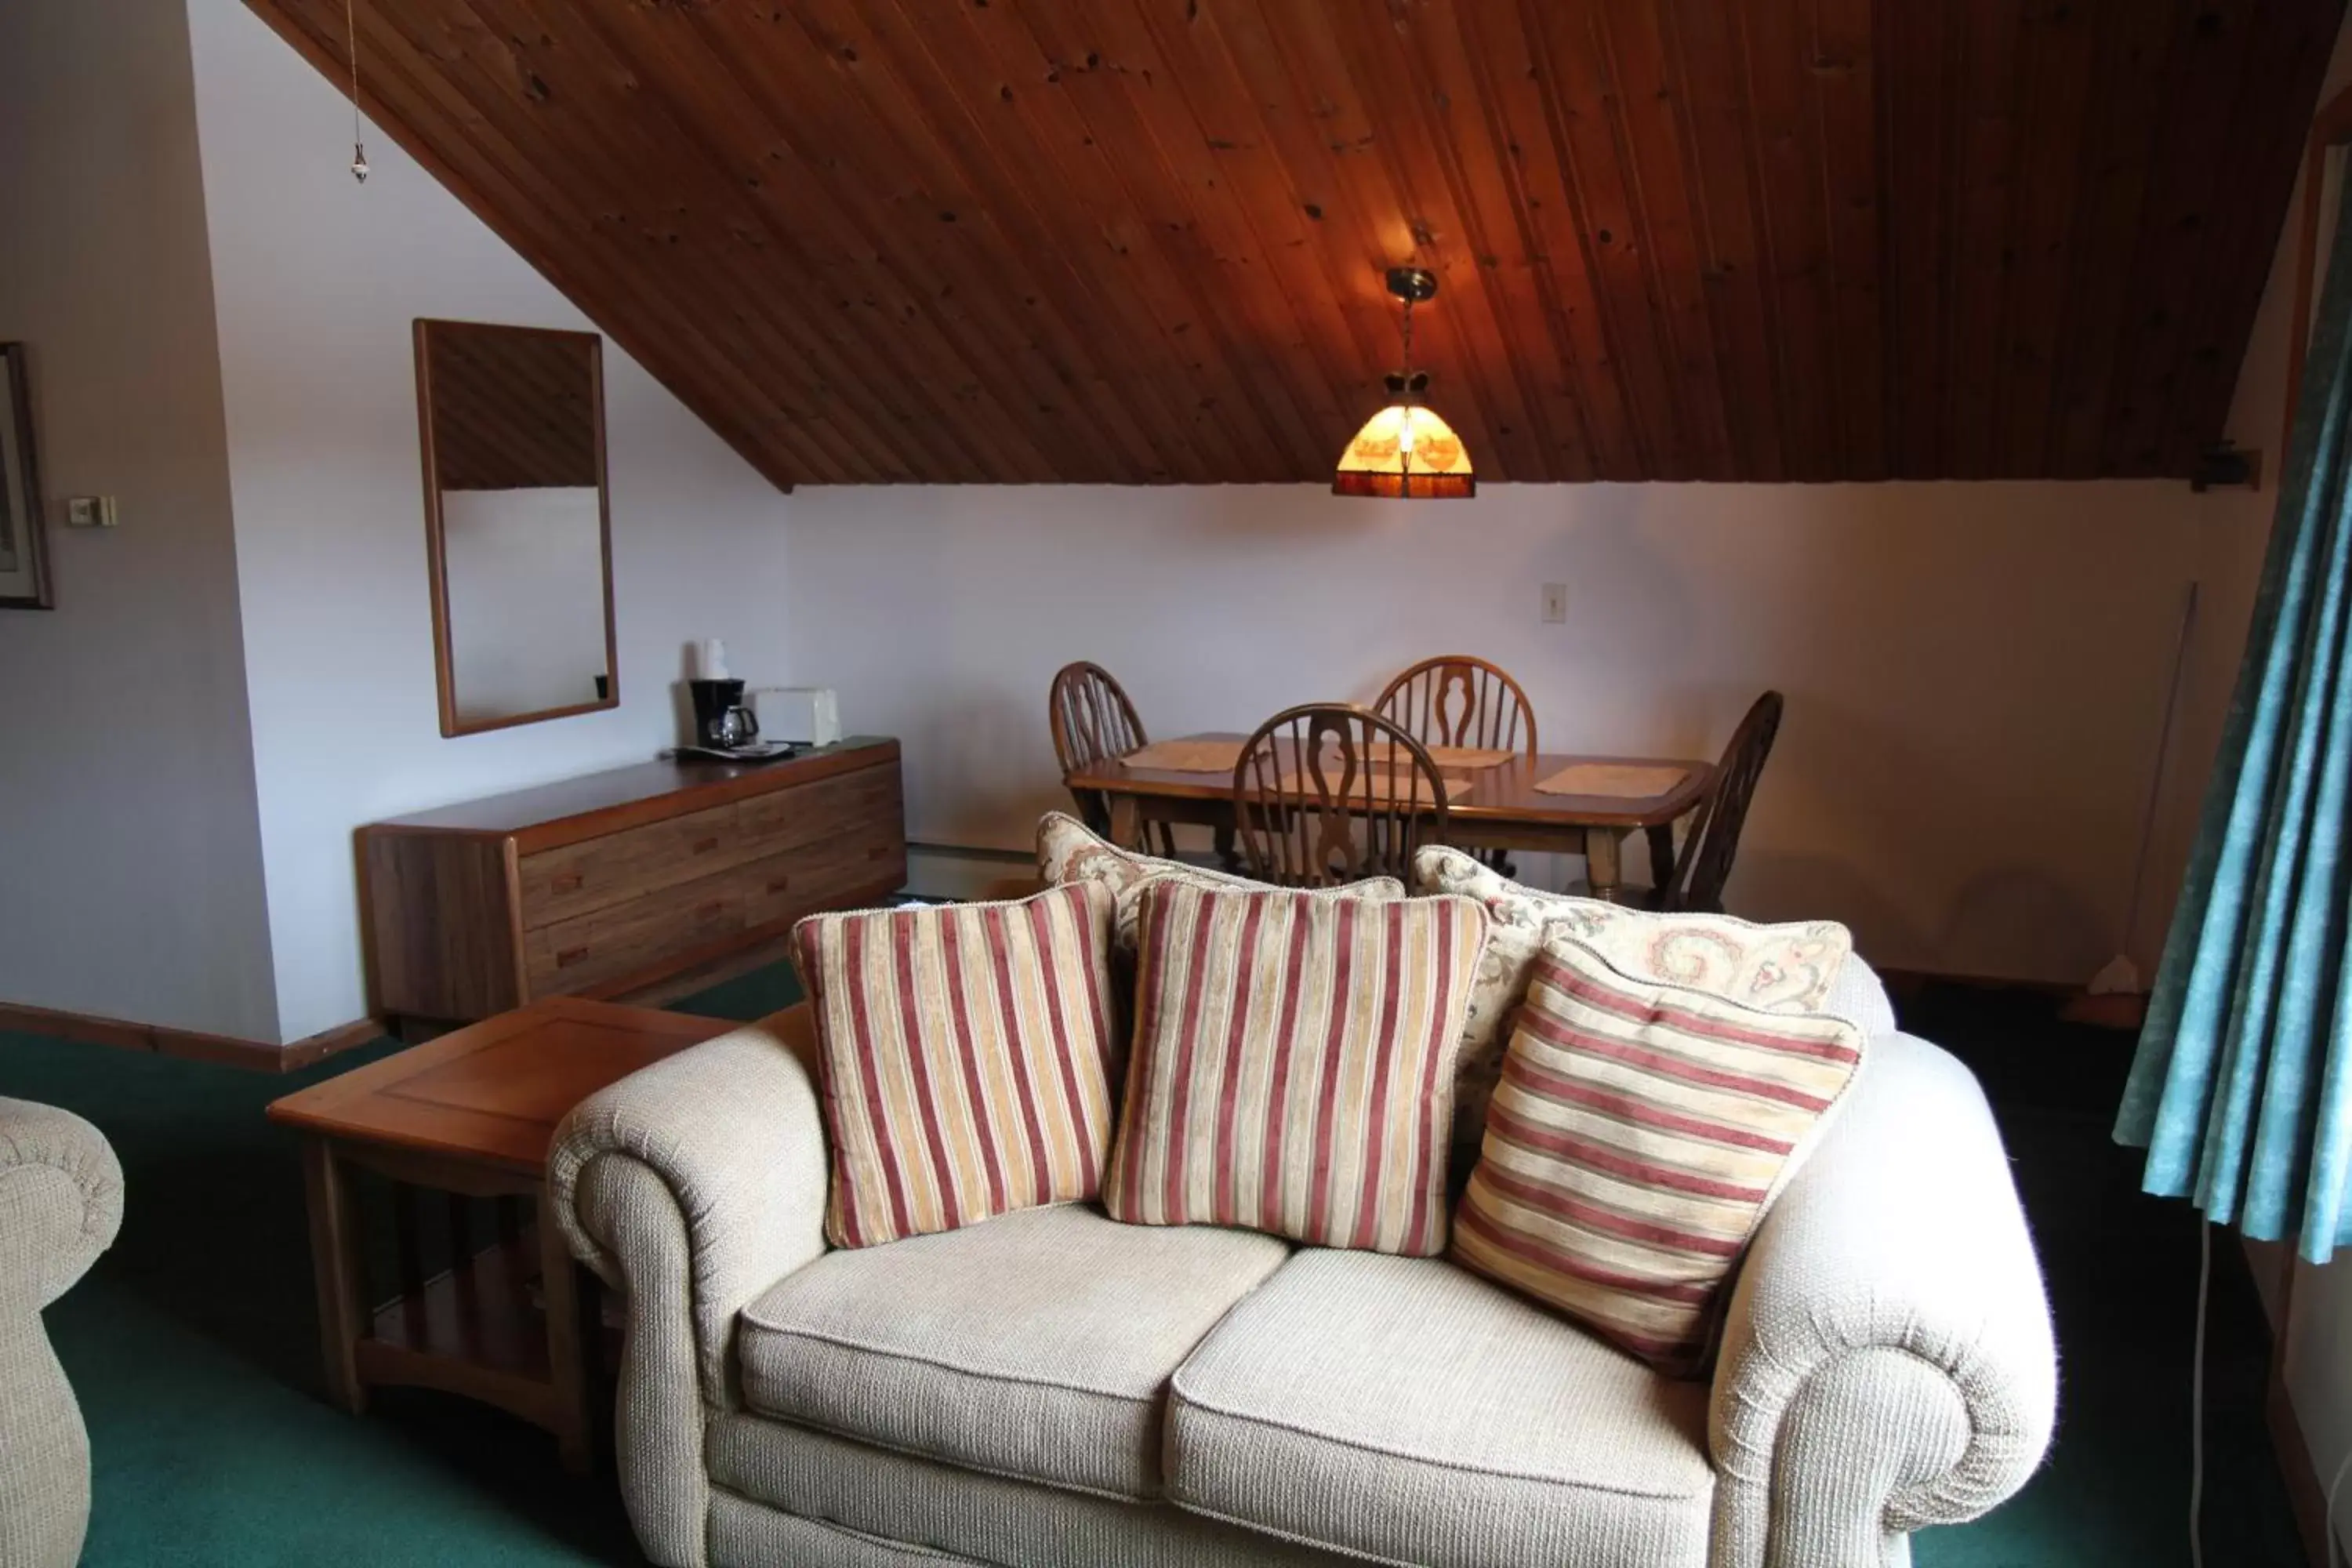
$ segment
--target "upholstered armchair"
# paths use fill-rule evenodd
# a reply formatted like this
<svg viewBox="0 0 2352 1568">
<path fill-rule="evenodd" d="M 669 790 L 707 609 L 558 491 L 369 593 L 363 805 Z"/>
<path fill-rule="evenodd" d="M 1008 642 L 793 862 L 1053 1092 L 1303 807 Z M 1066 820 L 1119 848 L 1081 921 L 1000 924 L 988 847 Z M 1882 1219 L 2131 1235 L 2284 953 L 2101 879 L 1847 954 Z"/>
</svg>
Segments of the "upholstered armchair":
<svg viewBox="0 0 2352 1568">
<path fill-rule="evenodd" d="M 100 1131 L 77 1115 L 45 1105 L 0 1098 L 0 1563 L 11 1568 L 71 1568 L 80 1555 L 89 1511 L 90 1473 L 88 1437 L 75 1396 L 45 1332 L 41 1312 L 82 1276 L 114 1239 L 121 1218 L 122 1182 L 119 1161 Z"/>
</svg>

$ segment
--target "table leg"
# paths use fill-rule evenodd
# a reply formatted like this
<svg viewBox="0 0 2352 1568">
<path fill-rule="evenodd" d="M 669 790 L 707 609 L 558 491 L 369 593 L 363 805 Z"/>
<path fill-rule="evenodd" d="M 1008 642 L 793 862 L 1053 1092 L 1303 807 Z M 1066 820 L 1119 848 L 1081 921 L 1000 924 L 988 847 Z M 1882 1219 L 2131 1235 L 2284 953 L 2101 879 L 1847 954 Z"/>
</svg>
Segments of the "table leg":
<svg viewBox="0 0 2352 1568">
<path fill-rule="evenodd" d="M 1212 829 L 1213 849 L 1222 868 L 1230 874 L 1240 874 L 1244 868 L 1237 847 L 1235 828 L 1230 820 L 1215 825 Z"/>
<path fill-rule="evenodd" d="M 422 1342 L 425 1334 L 424 1295 L 426 1277 L 420 1233 L 418 1193 L 416 1188 L 404 1183 L 394 1183 L 391 1194 L 395 1242 L 396 1268 L 404 1316 L 412 1342 Z"/>
<path fill-rule="evenodd" d="M 327 1139 L 312 1137 L 304 1145 L 305 1171 L 326 1391 L 331 1401 L 352 1415 L 363 1414 L 367 1397 L 358 1372 L 356 1348 L 367 1330 L 362 1297 L 357 1213 L 348 1178 Z"/>
<path fill-rule="evenodd" d="M 1660 891 L 1658 907 L 1664 907 L 1664 892 L 1672 879 L 1675 864 L 1674 826 L 1671 822 L 1651 825 L 1645 829 L 1651 864 L 1653 887 Z"/>
<path fill-rule="evenodd" d="M 1616 828 L 1591 827 L 1586 830 L 1585 838 L 1588 879 L 1592 898 L 1605 901 L 1617 902 L 1621 892 L 1620 869 L 1621 834 Z"/>
<path fill-rule="evenodd" d="M 583 1303 L 573 1259 L 554 1217 L 551 1205 L 543 1195 L 540 1203 L 539 1237 L 550 1376 L 554 1394 L 556 1427 L 561 1460 L 567 1471 L 584 1475 L 592 1467 L 593 1449 L 588 1397 L 586 1358 L 592 1342 L 583 1320 Z"/>
<path fill-rule="evenodd" d="M 1123 848 L 1139 851 L 1142 848 L 1140 815 L 1137 797 L 1127 794 L 1113 794 L 1109 798 L 1110 837 L 1113 843 Z"/>
</svg>

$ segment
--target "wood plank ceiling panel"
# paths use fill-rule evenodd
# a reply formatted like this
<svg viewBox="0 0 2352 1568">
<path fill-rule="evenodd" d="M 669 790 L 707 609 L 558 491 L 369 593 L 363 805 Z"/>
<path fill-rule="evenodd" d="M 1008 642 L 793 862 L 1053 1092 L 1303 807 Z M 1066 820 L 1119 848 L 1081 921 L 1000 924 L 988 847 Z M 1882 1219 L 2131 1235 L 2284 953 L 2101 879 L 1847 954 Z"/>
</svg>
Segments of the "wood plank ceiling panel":
<svg viewBox="0 0 2352 1568">
<path fill-rule="evenodd" d="M 1725 374 L 1720 395 L 1735 443 L 1735 471 L 1740 478 L 1770 482 L 1789 477 L 1775 289 L 1767 266 L 1768 238 L 1754 179 L 1742 39 L 1732 9 L 1711 0 L 1674 0 L 1664 9 L 1665 35 L 1687 121 L 1694 198 L 1703 232 L 1713 327 Z"/>
<path fill-rule="evenodd" d="M 363 99 L 372 116 L 732 446 L 777 483 L 1320 480 L 1398 363 L 1398 313 L 1380 273 L 1402 263 L 1435 270 L 1441 296 L 1415 315 L 1415 361 L 1487 480 L 1803 480 L 2183 475 L 2221 432 L 2344 0 L 357 0 Z M 247 0 L 331 81 L 348 77 L 344 0 Z"/>
</svg>

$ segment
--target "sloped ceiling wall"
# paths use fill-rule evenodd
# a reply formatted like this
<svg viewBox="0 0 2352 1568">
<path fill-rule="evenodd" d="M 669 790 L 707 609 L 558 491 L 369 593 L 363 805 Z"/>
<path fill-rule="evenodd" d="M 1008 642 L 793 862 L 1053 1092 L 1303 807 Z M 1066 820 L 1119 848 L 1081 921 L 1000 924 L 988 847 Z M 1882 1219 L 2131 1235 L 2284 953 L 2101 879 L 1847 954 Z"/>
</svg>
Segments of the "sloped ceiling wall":
<svg viewBox="0 0 2352 1568">
<path fill-rule="evenodd" d="M 1324 479 L 1399 357 L 1381 269 L 1409 260 L 1437 270 L 1443 292 L 1416 315 L 1416 361 L 1487 479 L 1791 480 L 2182 475 L 2221 426 L 2344 0 L 356 0 L 357 50 L 368 112 L 775 482 L 1272 482 Z M 349 80 L 344 0 L 247 0 L 321 71 Z"/>
</svg>

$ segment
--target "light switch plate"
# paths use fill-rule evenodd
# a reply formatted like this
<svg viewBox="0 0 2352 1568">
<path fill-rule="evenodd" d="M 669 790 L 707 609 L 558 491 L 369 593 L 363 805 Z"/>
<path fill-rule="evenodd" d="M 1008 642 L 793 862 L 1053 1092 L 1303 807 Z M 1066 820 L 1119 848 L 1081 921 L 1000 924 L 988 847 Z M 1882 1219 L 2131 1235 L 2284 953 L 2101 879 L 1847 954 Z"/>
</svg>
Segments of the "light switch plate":
<svg viewBox="0 0 2352 1568">
<path fill-rule="evenodd" d="M 66 501 L 66 526 L 76 528 L 112 528 L 119 524 L 115 498 L 109 496 L 68 497 Z"/>
<path fill-rule="evenodd" d="M 1567 616 L 1567 587 L 1565 584 L 1547 583 L 1542 585 L 1542 622 L 1549 624 L 1563 624 Z"/>
</svg>

